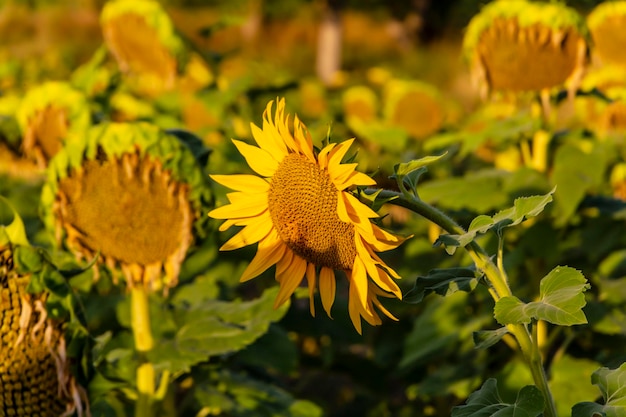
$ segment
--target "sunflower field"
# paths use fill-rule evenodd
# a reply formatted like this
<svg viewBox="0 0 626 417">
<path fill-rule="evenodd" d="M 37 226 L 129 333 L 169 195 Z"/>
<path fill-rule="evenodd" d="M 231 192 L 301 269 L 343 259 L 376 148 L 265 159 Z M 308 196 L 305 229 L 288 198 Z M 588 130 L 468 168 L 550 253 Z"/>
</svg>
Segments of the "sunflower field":
<svg viewBox="0 0 626 417">
<path fill-rule="evenodd" d="M 215 0 L 1 0 L 0 5 L 0 416 L 153 417 L 406 417 L 421 416 L 626 417 L 626 31 L 626 1 L 493 1 Z"/>
</svg>

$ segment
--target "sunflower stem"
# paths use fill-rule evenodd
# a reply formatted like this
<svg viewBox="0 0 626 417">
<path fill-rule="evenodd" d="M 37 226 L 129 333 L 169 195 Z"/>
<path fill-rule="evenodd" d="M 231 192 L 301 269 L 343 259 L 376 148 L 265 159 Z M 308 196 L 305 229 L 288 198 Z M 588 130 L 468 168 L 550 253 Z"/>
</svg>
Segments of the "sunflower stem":
<svg viewBox="0 0 626 417">
<path fill-rule="evenodd" d="M 131 322 L 136 350 L 138 354 L 139 365 L 136 372 L 138 397 L 135 406 L 135 417 L 149 417 L 153 415 L 152 410 L 155 394 L 155 373 L 153 365 L 148 361 L 147 354 L 154 346 L 150 323 L 148 291 L 141 285 L 135 285 L 131 290 Z"/>
<path fill-rule="evenodd" d="M 541 391 L 544 397 L 545 404 L 544 417 L 557 417 L 556 409 L 552 395 L 550 391 L 538 343 L 537 337 L 533 337 L 526 326 L 522 324 L 510 324 L 506 326 L 509 332 L 514 336 L 523 355 L 531 371 L 535 384 Z M 464 234 L 466 230 L 444 213 L 416 197 L 408 196 L 404 193 L 387 190 L 382 190 L 377 196 L 383 199 L 390 199 L 388 203 L 404 207 L 424 217 L 442 228 L 450 234 Z M 472 240 L 465 248 L 479 270 L 483 272 L 490 285 L 490 293 L 496 303 L 501 297 L 514 296 L 508 284 L 504 270 L 499 268 L 485 250 L 476 242 Z M 373 194 L 376 190 L 365 190 L 365 192 Z"/>
</svg>

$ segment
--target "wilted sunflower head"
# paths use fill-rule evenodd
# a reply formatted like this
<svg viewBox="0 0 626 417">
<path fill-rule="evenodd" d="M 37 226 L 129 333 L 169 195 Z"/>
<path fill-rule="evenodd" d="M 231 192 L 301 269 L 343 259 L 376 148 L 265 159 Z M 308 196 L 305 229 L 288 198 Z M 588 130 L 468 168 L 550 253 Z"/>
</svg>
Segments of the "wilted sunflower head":
<svg viewBox="0 0 626 417">
<path fill-rule="evenodd" d="M 445 108 L 439 92 L 434 86 L 418 81 L 391 80 L 386 84 L 384 94 L 384 117 L 389 124 L 404 128 L 413 138 L 423 139 L 439 130 L 443 125 L 445 118 Z"/>
<path fill-rule="evenodd" d="M 626 58 L 624 55 L 624 48 L 626 44 L 626 34 L 623 29 L 626 22 L 626 1 L 609 1 L 598 4 L 587 17 L 587 23 L 594 42 L 593 54 L 598 57 L 603 64 L 613 63 L 626 66 Z"/>
<path fill-rule="evenodd" d="M 575 89 L 579 82 L 587 62 L 589 37 L 584 20 L 575 10 L 555 2 L 547 3 L 533 2 L 522 0 L 497 0 L 487 5 L 470 21 L 465 34 L 463 44 L 464 53 L 471 66 L 475 77 L 485 93 L 492 90 L 519 92 L 529 91 L 536 92 L 568 84 L 569 89 Z"/>
<path fill-rule="evenodd" d="M 82 93 L 64 82 L 47 82 L 30 89 L 22 100 L 17 111 L 16 115 L 23 137 L 22 147 L 25 154 L 36 161 L 41 168 L 47 166 L 48 162 L 63 146 L 70 137 L 85 132 L 91 124 L 91 117 L 87 100 Z"/>
<path fill-rule="evenodd" d="M 101 12 L 101 23 L 105 43 L 115 58 L 122 72 L 134 76 L 134 80 L 142 91 L 156 93 L 173 88 L 178 71 L 180 60 L 184 51 L 183 42 L 177 34 L 169 17 L 158 2 L 150 0 L 114 0 L 106 3 Z"/>
<path fill-rule="evenodd" d="M 42 201 L 48 227 L 55 231 L 59 241 L 64 239 L 67 246 L 80 257 L 90 258 L 99 254 L 99 260 L 115 272 L 119 267 L 128 285 L 144 285 L 150 289 L 168 288 L 176 284 L 181 264 L 196 232 L 201 233 L 200 212 L 211 197 L 202 171 L 192 151 L 176 137 L 146 123 L 131 124 L 109 123 L 93 127 L 81 142 L 65 149 L 51 162 L 48 173 L 48 180 L 43 190 Z"/>
<path fill-rule="evenodd" d="M 64 333 L 64 323 L 49 317 L 46 309 L 47 293 L 34 293 L 30 287 L 31 281 L 31 272 L 18 270 L 15 251 L 20 250 L 20 246 L 13 244 L 12 236 L 2 224 L 4 219 L 0 219 L 0 416 L 47 416 L 54 417 L 74 414 L 83 415 L 86 398 L 84 390 L 78 386 L 70 370 Z M 4 210 L 5 201 L 0 198 L 0 209 Z M 40 259 L 41 265 L 46 261 Z"/>
<path fill-rule="evenodd" d="M 361 317 L 373 325 L 381 324 L 381 320 L 374 306 L 388 316 L 394 318 L 380 303 L 378 296 L 403 297 L 393 278 L 399 278 L 398 274 L 383 262 L 376 253 L 396 248 L 404 239 L 386 232 L 370 220 L 380 217 L 350 192 L 357 186 L 376 185 L 372 178 L 355 170 L 357 163 L 341 163 L 354 140 L 326 145 L 320 152 L 315 152 L 309 132 L 296 116 L 291 133 L 289 117 L 285 115 L 285 101 L 280 99 L 277 104 L 276 113 L 272 112 L 273 102 L 269 103 L 264 113 L 262 128 L 252 125 L 252 132 L 258 147 L 236 140 L 232 140 L 250 167 L 259 175 L 212 175 L 215 181 L 236 191 L 227 195 L 229 203 L 210 212 L 211 217 L 225 220 L 219 230 L 225 230 L 233 226 L 244 227 L 222 246 L 220 250 L 231 250 L 258 243 L 257 253 L 242 275 L 241 281 L 252 279 L 276 264 L 275 276 L 281 287 L 274 306 L 278 306 L 287 301 L 306 275 L 309 289 L 311 314 L 315 314 L 313 300 L 315 289 L 319 288 L 323 306 L 329 317 L 336 292 L 335 271 L 343 271 L 349 280 L 349 313 L 356 330 L 361 333 Z"/>
</svg>

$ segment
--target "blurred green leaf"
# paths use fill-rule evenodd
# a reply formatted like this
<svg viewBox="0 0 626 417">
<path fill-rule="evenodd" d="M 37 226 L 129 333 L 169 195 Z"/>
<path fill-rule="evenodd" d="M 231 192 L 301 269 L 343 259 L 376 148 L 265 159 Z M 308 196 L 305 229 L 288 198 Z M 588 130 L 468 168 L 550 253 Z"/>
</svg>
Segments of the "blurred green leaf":
<svg viewBox="0 0 626 417">
<path fill-rule="evenodd" d="M 595 371 L 591 377 L 591 382 L 599 388 L 602 394 L 604 404 L 588 402 L 582 402 L 575 405 L 572 409 L 572 417 L 593 417 L 597 416 L 610 417 L 622 417 L 626 416 L 626 363 L 624 363 L 618 368 L 613 370 L 603 367 Z"/>
<path fill-rule="evenodd" d="M 250 416 L 261 417 L 320 417 L 324 414 L 319 407 L 311 402 L 294 398 L 287 392 L 275 386 L 252 378 L 242 373 L 235 373 L 226 369 L 210 371 L 210 374 L 203 384 L 195 388 L 193 393 L 194 407 L 201 410 L 198 414 L 209 413 L 223 414 L 234 417 L 246 417 Z M 199 372 L 195 372 L 197 377 Z"/>
<path fill-rule="evenodd" d="M 399 185 L 405 186 L 404 184 L 408 185 L 410 191 L 417 195 L 417 186 L 420 178 L 427 170 L 427 165 L 437 161 L 446 155 L 448 153 L 446 152 L 437 156 L 427 156 L 405 163 L 396 164 L 394 167 L 394 174 L 391 178 L 395 178 Z"/>
<path fill-rule="evenodd" d="M 598 362 L 583 358 L 575 358 L 568 355 L 564 355 L 555 359 L 550 367 L 550 371 L 551 377 L 549 385 L 554 397 L 557 409 L 558 415 L 570 415 L 572 406 L 582 399 L 586 398 L 592 400 L 597 396 L 597 389 L 591 383 L 590 376 L 599 366 Z"/>
<path fill-rule="evenodd" d="M 502 327 L 495 330 L 488 330 L 478 331 L 473 333 L 473 338 L 476 349 L 485 349 L 495 344 L 502 339 L 502 337 L 508 333 L 508 329 L 506 327 Z"/>
<path fill-rule="evenodd" d="M 559 188 L 555 196 L 556 215 L 559 224 L 565 224 L 576 211 L 578 206 L 587 192 L 602 183 L 606 165 L 605 157 L 595 144 L 591 144 L 591 151 L 587 152 L 572 144 L 566 144 L 558 148 L 554 158 L 554 166 L 551 178 L 552 183 Z"/>
<path fill-rule="evenodd" d="M 483 275 L 474 268 L 470 267 L 455 267 L 457 268 L 436 269 L 430 270 L 427 276 L 419 276 L 416 280 L 413 288 L 404 295 L 403 300 L 408 303 L 418 303 L 422 301 L 425 296 L 433 292 L 445 296 L 459 291 L 472 292 Z"/>
<path fill-rule="evenodd" d="M 497 301 L 494 310 L 494 314 L 497 321 L 502 324 L 509 324 L 530 323 L 532 319 L 542 320 L 559 325 L 571 325 L 588 323 L 582 308 L 586 303 L 584 293 L 590 286 L 581 272 L 573 268 L 560 266 L 555 268 L 546 276 L 542 280 L 540 284 L 540 301 L 524 303 L 515 296 L 504 297 Z"/>
<path fill-rule="evenodd" d="M 23 221 L 11 204 L 5 197 L 0 196 L 0 231 L 7 236 L 8 239 L 11 244 L 28 246 L 29 242 L 26 233 Z M 0 239 L 2 239 L 1 235 Z"/>
<path fill-rule="evenodd" d="M 540 390 L 534 386 L 531 385 L 523 387 L 519 392 L 515 403 L 511 404 L 504 403 L 501 399 L 497 387 L 497 381 L 491 377 L 482 386 L 479 390 L 470 395 L 467 401 L 466 405 L 453 407 L 451 417 L 535 417 L 542 414 L 544 407 L 544 400 Z"/>
<path fill-rule="evenodd" d="M 200 305 L 188 306 L 179 306 L 173 312 L 175 319 L 178 324 L 178 329 L 173 337 L 164 339 L 150 352 L 149 357 L 157 368 L 167 369 L 175 373 L 188 371 L 192 365 L 205 361 L 210 357 L 239 351 L 253 342 L 267 332 L 270 323 L 279 320 L 287 311 L 289 302 L 276 309 L 272 308 L 279 288 L 272 288 L 265 291 L 259 299 L 247 302 L 235 301 L 229 302 L 214 300 L 209 300 Z"/>
</svg>

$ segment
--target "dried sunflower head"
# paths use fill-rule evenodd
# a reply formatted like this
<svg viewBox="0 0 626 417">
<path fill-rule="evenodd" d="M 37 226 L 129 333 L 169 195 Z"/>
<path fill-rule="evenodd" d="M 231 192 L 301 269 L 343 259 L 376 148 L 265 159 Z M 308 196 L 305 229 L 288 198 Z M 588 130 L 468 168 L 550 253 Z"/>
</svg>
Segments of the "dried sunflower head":
<svg viewBox="0 0 626 417">
<path fill-rule="evenodd" d="M 91 117 L 87 100 L 81 92 L 71 87 L 68 83 L 55 81 L 42 84 L 30 89 L 22 100 L 18 109 L 16 115 L 23 137 L 22 147 L 25 154 L 35 160 L 40 167 L 45 167 L 50 159 L 61 149 L 66 141 L 73 135 L 85 132 L 91 124 Z"/>
<path fill-rule="evenodd" d="M 170 89 L 174 86 L 181 60 L 184 54 L 184 46 L 182 40 L 176 33 L 171 20 L 158 2 L 150 0 L 114 0 L 106 3 L 101 12 L 101 22 L 104 40 L 108 48 L 115 58 L 122 72 L 131 76 L 139 89 L 147 93 L 157 93 Z"/>
<path fill-rule="evenodd" d="M 519 92 L 531 91 L 536 92 L 567 84 L 572 91 L 578 85 L 587 61 L 588 53 L 589 35 L 584 20 L 575 10 L 558 3 L 544 3 L 521 0 L 497 0 L 487 5 L 470 21 L 465 34 L 463 44 L 464 53 L 472 68 L 473 74 L 485 94 L 493 90 Z"/>
<path fill-rule="evenodd" d="M 16 254 L 22 247 L 13 243 L 16 239 L 5 225 L 4 219 L 0 219 L 0 416 L 27 416 L 54 417 L 70 415 L 76 412 L 80 416 L 84 415 L 86 404 L 85 391 L 79 386 L 71 373 L 64 332 L 64 323 L 49 317 L 46 307 L 48 294 L 44 292 L 35 293 L 30 285 L 32 272 L 18 265 Z M 0 198 L 0 210 L 6 208 L 6 201 Z M 34 263 L 44 264 L 45 260 L 41 258 Z M 31 255 L 37 256 L 36 252 L 30 251 Z"/>
<path fill-rule="evenodd" d="M 48 170 L 48 180 L 42 192 L 42 203 L 47 225 L 79 257 L 92 257 L 98 254 L 100 263 L 105 263 L 116 277 L 119 268 L 128 285 L 144 285 L 150 290 L 162 289 L 166 290 L 176 284 L 181 264 L 195 234 L 203 232 L 200 213 L 211 198 L 202 170 L 190 148 L 176 137 L 146 123 L 131 124 L 119 123 L 108 123 L 93 127 L 80 142 L 66 148 L 54 158 Z"/>
<path fill-rule="evenodd" d="M 603 64 L 614 63 L 622 66 L 626 65 L 626 58 L 623 51 L 626 44 L 626 35 L 623 29 L 626 22 L 626 1 L 608 1 L 597 5 L 587 17 L 587 24 L 591 33 L 594 43 L 593 53 Z"/>
</svg>

